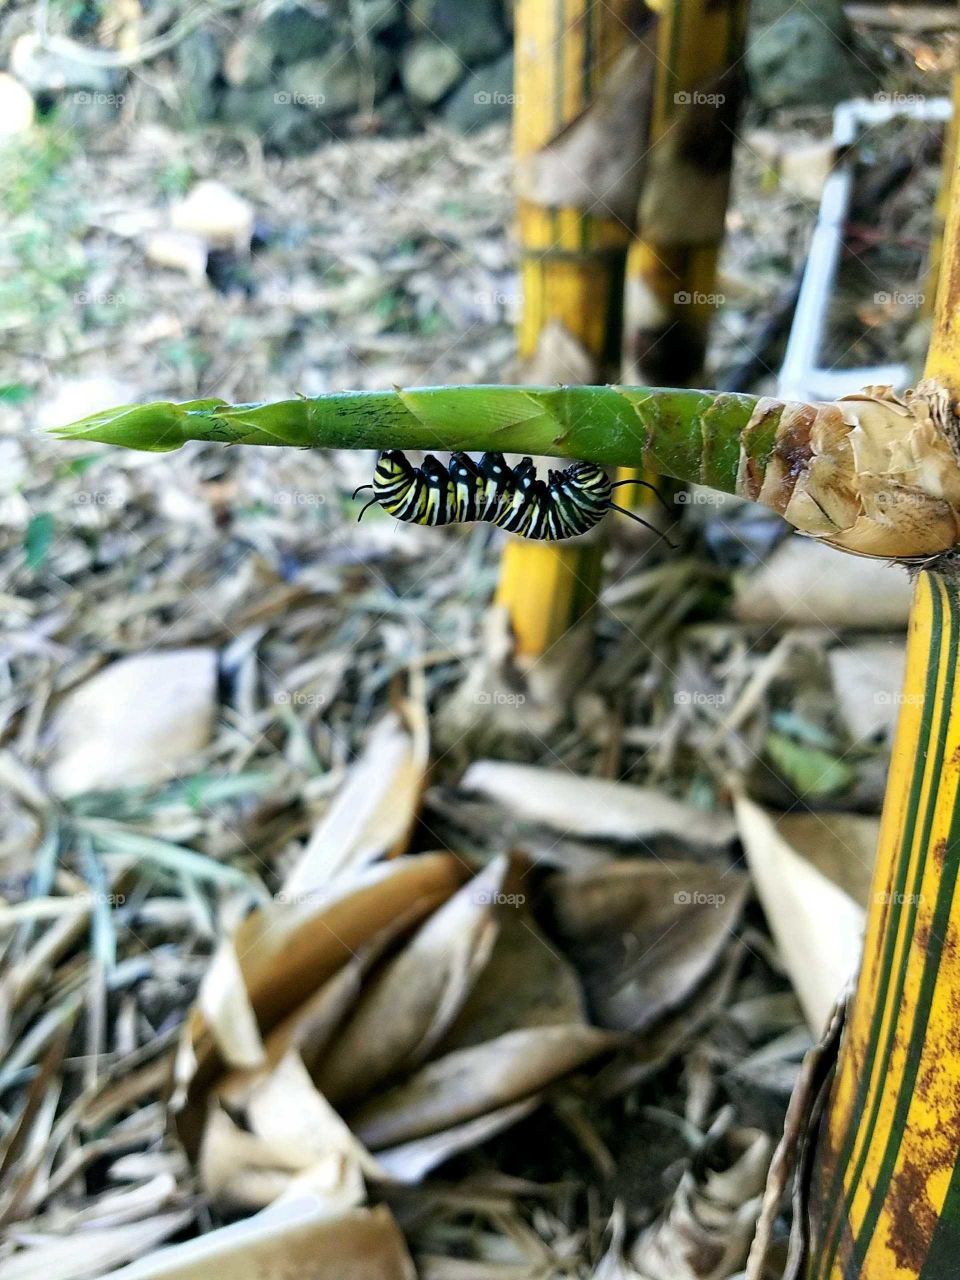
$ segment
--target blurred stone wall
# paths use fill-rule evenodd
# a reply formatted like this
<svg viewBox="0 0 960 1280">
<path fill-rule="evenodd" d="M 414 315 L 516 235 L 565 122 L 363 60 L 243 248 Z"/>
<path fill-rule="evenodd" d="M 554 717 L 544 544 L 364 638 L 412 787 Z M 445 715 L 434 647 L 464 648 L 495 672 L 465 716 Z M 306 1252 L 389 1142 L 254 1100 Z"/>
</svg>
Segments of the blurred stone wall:
<svg viewBox="0 0 960 1280">
<path fill-rule="evenodd" d="M 40 113 L 55 111 L 70 124 L 96 129 L 124 112 L 127 118 L 187 128 L 218 123 L 257 134 L 273 152 L 301 152 L 356 133 L 408 134 L 434 119 L 466 134 L 510 115 L 513 98 L 512 0 L 279 0 L 217 9 L 176 42 L 167 40 L 173 9 L 157 0 L 143 4 L 135 29 L 123 30 L 123 0 L 97 1 L 56 11 L 57 33 L 76 43 L 76 50 L 59 42 L 45 48 L 36 37 L 36 5 L 20 4 L 0 17 L 0 64 L 32 94 Z M 113 50 L 133 63 L 128 67 L 105 66 L 102 59 L 86 56 L 81 48 Z M 142 62 L 135 53 L 157 39 L 169 45 Z M 195 11 L 183 7 L 179 20 Z"/>
</svg>

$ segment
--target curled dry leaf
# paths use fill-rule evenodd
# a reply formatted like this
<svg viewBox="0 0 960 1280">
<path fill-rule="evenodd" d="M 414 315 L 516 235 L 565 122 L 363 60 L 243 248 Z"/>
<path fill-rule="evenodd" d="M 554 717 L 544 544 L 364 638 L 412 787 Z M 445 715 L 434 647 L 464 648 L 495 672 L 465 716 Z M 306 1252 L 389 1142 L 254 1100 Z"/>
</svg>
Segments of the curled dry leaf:
<svg viewBox="0 0 960 1280">
<path fill-rule="evenodd" d="M 482 760 L 468 767 L 461 784 L 465 791 L 482 793 L 530 822 L 539 823 L 566 834 L 627 841 L 640 841 L 667 833 L 688 842 L 716 848 L 731 842 L 736 831 L 733 823 L 726 814 L 708 812 L 669 797 L 654 789 L 574 775 L 570 771 Z"/>
<path fill-rule="evenodd" d="M 736 800 L 736 811 L 747 859 L 759 898 L 811 1031 L 818 1037 L 826 1025 L 839 993 L 859 965 L 865 913 L 862 907 L 791 846 L 777 828 L 771 816 L 743 795 Z"/>
<path fill-rule="evenodd" d="M 215 1201 L 245 1208 L 263 1208 L 283 1193 L 310 1192 L 324 1212 L 334 1214 L 364 1203 L 364 1174 L 376 1173 L 376 1165 L 344 1122 L 318 1091 L 297 1053 L 291 1050 L 270 1073 L 261 1076 L 245 1098 L 245 1117 L 249 1129 L 241 1129 L 224 1110 L 212 1106 L 204 1134 L 199 1166 L 205 1189 Z"/>
<path fill-rule="evenodd" d="M 238 966 L 210 966 L 217 981 L 231 971 L 242 984 L 262 1037 L 287 1019 L 347 964 L 367 940 L 374 938 L 394 920 L 418 912 L 424 916 L 453 893 L 462 879 L 462 866 L 449 854 L 429 854 L 374 866 L 358 873 L 352 885 L 286 902 L 274 902 L 248 916 L 223 946 L 234 951 Z M 231 1038 L 232 1022 L 209 1023 L 204 1008 L 233 1008 L 242 998 L 211 1000 L 206 994 L 209 973 L 196 1004 L 186 1023 L 177 1059 L 176 1076 L 180 1131 L 189 1150 L 196 1150 L 202 1125 L 205 1091 L 222 1069 L 238 1061 L 237 1045 Z M 239 1065 L 248 1065 L 241 1054 Z"/>
<path fill-rule="evenodd" d="M 534 1109 L 544 1088 L 623 1041 L 621 1036 L 586 1025 L 577 976 L 525 913 L 522 880 L 506 859 L 496 859 L 464 885 L 462 865 L 449 854 L 403 858 L 351 872 L 352 892 L 343 886 L 301 902 L 276 903 L 244 921 L 228 944 L 230 961 L 214 960 L 181 1045 L 179 1127 L 190 1151 L 197 1152 L 205 1190 L 217 1201 L 250 1209 L 305 1189 L 332 1214 L 361 1201 L 364 1180 L 415 1180 L 456 1151 L 479 1143 Z M 241 1033 L 235 1031 L 237 1008 L 243 1010 Z M 259 1054 L 241 1052 L 259 1043 Z M 243 992 L 221 990 L 231 983 Z"/>
<path fill-rule="evenodd" d="M 411 702 L 406 705 L 405 723 L 392 712 L 373 729 L 362 756 L 352 767 L 345 782 L 322 820 L 312 832 L 302 855 L 285 880 L 281 893 L 287 899 L 317 891 L 348 868 L 366 865 L 385 855 L 404 849 L 424 790 L 429 753 L 429 733 L 423 709 Z"/>
<path fill-rule="evenodd" d="M 750 884 L 742 873 L 677 861 L 619 860 L 585 873 L 553 876 L 549 886 L 556 927 L 582 974 L 593 1017 L 606 1027 L 637 1033 L 646 1030 L 665 1014 L 682 1006 L 694 990 L 715 970 L 741 914 Z"/>
<path fill-rule="evenodd" d="M 409 942 L 364 989 L 353 1011 L 317 1067 L 317 1084 L 331 1101 L 338 1105 L 362 1095 L 401 1069 L 417 1065 L 430 1053 L 455 1018 L 477 978 L 489 960 L 497 929 L 492 908 L 502 886 L 507 867 L 506 858 L 499 858 L 458 891 L 428 918 Z"/>
<path fill-rule="evenodd" d="M 685 1171 L 669 1206 L 655 1223 L 642 1233 L 629 1258 L 642 1280 L 725 1280 L 743 1266 L 753 1237 L 771 1151 L 770 1139 L 759 1130 L 733 1131 L 718 1141 L 708 1136 L 703 1153 L 692 1169 Z"/>
</svg>

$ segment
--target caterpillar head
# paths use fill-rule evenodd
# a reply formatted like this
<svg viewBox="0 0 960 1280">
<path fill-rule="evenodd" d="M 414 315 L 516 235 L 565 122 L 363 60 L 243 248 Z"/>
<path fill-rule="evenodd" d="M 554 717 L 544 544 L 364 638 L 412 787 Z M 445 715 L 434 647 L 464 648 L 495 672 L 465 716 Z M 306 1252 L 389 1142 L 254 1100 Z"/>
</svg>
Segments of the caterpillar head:
<svg viewBox="0 0 960 1280">
<path fill-rule="evenodd" d="M 374 476 L 374 486 L 381 486 L 391 485 L 399 480 L 409 478 L 413 473 L 413 468 L 402 451 L 398 450 L 385 450 L 379 454 Z"/>
</svg>

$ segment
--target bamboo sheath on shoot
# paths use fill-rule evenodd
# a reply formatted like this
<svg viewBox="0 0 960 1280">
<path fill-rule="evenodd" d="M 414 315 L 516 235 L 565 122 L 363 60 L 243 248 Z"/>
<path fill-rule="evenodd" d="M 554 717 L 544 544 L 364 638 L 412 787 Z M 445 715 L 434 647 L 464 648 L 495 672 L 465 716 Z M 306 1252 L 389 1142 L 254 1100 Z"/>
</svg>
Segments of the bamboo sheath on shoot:
<svg viewBox="0 0 960 1280">
<path fill-rule="evenodd" d="M 960 545 L 960 435 L 947 393 L 932 379 L 901 396 L 875 386 L 828 403 L 783 402 L 773 398 L 695 390 L 630 387 L 463 387 L 339 393 L 262 404 L 230 405 L 218 400 L 127 406 L 95 414 L 54 432 L 59 436 L 160 451 L 174 449 L 191 440 L 302 447 L 381 449 L 490 450 L 576 458 L 606 466 L 644 467 L 680 480 L 699 483 L 771 506 L 800 531 L 851 552 L 902 561 L 934 557 Z"/>
</svg>

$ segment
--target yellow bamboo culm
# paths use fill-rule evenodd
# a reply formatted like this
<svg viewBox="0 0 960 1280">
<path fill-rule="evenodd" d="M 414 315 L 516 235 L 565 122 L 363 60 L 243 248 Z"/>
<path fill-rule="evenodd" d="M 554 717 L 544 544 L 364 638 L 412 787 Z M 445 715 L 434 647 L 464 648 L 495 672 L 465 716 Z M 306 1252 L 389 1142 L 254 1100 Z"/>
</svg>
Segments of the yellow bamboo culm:
<svg viewBox="0 0 960 1280">
<path fill-rule="evenodd" d="M 808 1280 L 946 1280 L 960 1274 L 960 585 L 950 573 L 923 572 L 917 581 L 909 624 L 906 674 L 883 811 L 876 869 L 869 905 L 863 964 L 841 1044 L 839 1060 L 812 1166 Z M 934 320 L 925 376 L 943 390 L 955 416 L 960 397 L 960 185 L 955 167 L 945 226 Z"/>
<path fill-rule="evenodd" d="M 925 296 L 928 309 L 932 313 L 939 279 L 945 223 L 950 205 L 951 185 L 956 167 L 958 118 L 960 114 L 960 74 L 955 73 L 952 79 L 951 93 L 953 112 L 945 127 L 940 181 L 934 208 Z"/>
<path fill-rule="evenodd" d="M 743 49 L 747 12 L 745 0 L 661 0 L 652 6 L 658 13 L 657 57 L 650 125 L 650 152 L 640 205 L 638 238 L 631 245 L 627 262 L 624 381 L 644 385 L 695 385 L 701 373 L 709 325 L 717 307 L 716 270 L 723 238 L 739 80 L 736 71 Z M 657 500 L 646 490 L 636 490 L 635 506 L 648 507 L 655 518 Z M 617 478 L 656 481 L 655 476 L 623 469 Z M 700 147 L 684 145 L 699 135 Z"/>
<path fill-rule="evenodd" d="M 517 205 L 524 306 L 517 339 L 521 361 L 534 359 L 548 326 L 571 337 L 592 362 L 595 376 L 583 378 L 579 369 L 557 369 L 557 381 L 604 381 L 615 376 L 619 366 L 624 268 L 631 229 L 618 219 L 578 208 L 548 207 L 521 197 Z M 543 149 L 588 108 L 599 86 L 631 39 L 630 15 L 637 7 L 635 0 L 563 0 L 519 0 L 516 16 L 516 49 L 514 146 L 518 164 Z M 558 546 L 511 539 L 503 554 L 496 602 L 508 608 L 519 654 L 534 656 L 544 653 L 589 609 L 599 583 L 602 547 L 598 540 Z M 598 190 L 598 209 L 604 193 Z"/>
</svg>

